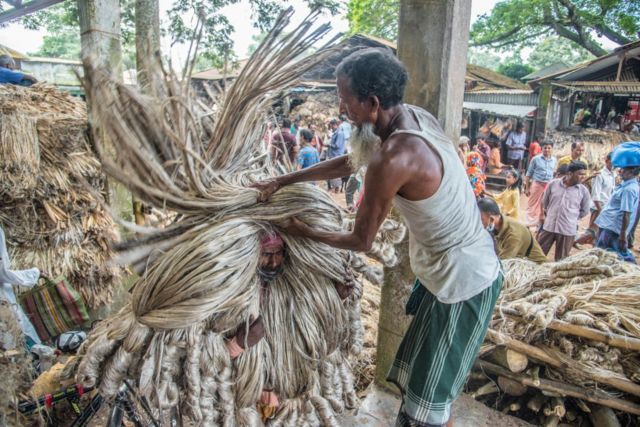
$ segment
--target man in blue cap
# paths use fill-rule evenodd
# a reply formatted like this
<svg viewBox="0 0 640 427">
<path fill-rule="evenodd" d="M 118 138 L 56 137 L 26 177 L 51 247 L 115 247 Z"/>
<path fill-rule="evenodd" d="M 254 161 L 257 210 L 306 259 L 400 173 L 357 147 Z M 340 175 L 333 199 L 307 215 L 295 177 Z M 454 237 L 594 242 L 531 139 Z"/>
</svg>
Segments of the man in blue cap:
<svg viewBox="0 0 640 427">
<path fill-rule="evenodd" d="M 636 264 L 635 258 L 629 249 L 632 232 L 637 218 L 640 194 L 640 188 L 637 178 L 640 173 L 640 142 L 628 142 L 618 146 L 612 154 L 612 166 L 620 168 L 619 174 L 623 182 L 616 187 L 611 197 L 594 223 L 600 228 L 596 245 L 601 248 L 617 252 L 620 258 Z"/>
<path fill-rule="evenodd" d="M 610 199 L 594 223 L 600 228 L 597 243 L 597 247 L 617 252 L 620 257 L 626 261 L 636 263 L 635 257 L 629 250 L 629 242 L 630 236 L 637 214 L 640 189 L 638 184 L 637 177 L 640 172 L 640 166 L 631 166 L 620 169 L 619 174 L 623 181 L 615 189 Z"/>
</svg>

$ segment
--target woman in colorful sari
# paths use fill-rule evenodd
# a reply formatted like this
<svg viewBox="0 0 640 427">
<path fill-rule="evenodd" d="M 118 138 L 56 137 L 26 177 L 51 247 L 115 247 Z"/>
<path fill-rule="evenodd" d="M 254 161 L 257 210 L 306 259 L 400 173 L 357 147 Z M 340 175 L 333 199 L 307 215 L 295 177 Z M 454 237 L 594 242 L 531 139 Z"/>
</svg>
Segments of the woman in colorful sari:
<svg viewBox="0 0 640 427">
<path fill-rule="evenodd" d="M 485 191 L 485 175 L 483 171 L 483 161 L 481 155 L 477 152 L 471 152 L 467 155 L 466 164 L 466 172 L 469 179 L 474 192 L 476 198 L 480 197 Z"/>
</svg>

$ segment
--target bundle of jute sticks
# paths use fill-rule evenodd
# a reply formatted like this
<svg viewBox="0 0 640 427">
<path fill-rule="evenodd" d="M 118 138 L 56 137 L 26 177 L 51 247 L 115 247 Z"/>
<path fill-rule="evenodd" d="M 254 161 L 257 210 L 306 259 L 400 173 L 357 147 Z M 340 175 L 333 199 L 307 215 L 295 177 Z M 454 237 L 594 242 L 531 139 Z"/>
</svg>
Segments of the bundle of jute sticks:
<svg viewBox="0 0 640 427">
<path fill-rule="evenodd" d="M 162 420 L 178 408 L 183 416 L 201 425 L 254 426 L 262 424 L 256 405 L 264 389 L 278 396 L 277 410 L 264 421 L 267 425 L 337 426 L 336 414 L 357 404 L 349 359 L 363 347 L 360 314 L 361 283 L 356 279 L 352 294 L 343 301 L 334 286 L 352 275 L 351 269 L 369 271 L 358 255 L 305 239 L 289 237 L 280 227 L 294 215 L 313 227 L 336 232 L 348 228 L 342 211 L 324 191 L 310 184 L 287 186 L 265 203 L 257 203 L 258 192 L 249 185 L 274 173 L 261 139 L 273 99 L 309 69 L 327 58 L 336 47 L 327 46 L 307 56 L 308 50 L 329 31 L 329 26 L 313 26 L 318 15 L 314 12 L 295 29 L 285 32 L 292 10 L 286 10 L 277 20 L 274 27 L 215 107 L 192 97 L 189 82 L 178 78 L 157 60 L 149 59 L 150 84 L 144 93 L 120 83 L 90 59 L 85 59 L 86 75 L 84 82 L 94 121 L 92 128 L 109 136 L 109 146 L 96 139 L 104 169 L 145 203 L 178 213 L 177 221 L 162 230 L 138 227 L 139 239 L 121 244 L 118 262 L 132 265 L 142 276 L 134 286 L 131 301 L 119 313 L 98 324 L 80 351 L 77 380 L 86 385 L 97 385 L 104 396 L 111 399 L 125 379 L 129 379 L 150 402 Z M 276 232 L 284 239 L 286 254 L 281 273 L 264 287 L 258 272 L 261 236 Z M 264 321 L 265 337 L 232 360 L 225 343 L 240 325 L 248 325 L 259 315 Z M 396 262 L 392 245 L 404 237 L 404 227 L 388 220 L 378 235 L 378 252 L 383 261 Z"/>
<path fill-rule="evenodd" d="M 537 421 L 546 426 L 556 425 L 560 422 L 578 425 L 589 417 L 594 425 L 603 426 L 618 425 L 614 411 L 618 411 L 622 418 L 636 419 L 640 412 L 640 311 L 637 306 L 640 293 L 640 267 L 619 260 L 614 253 L 594 249 L 577 254 L 557 263 L 536 264 L 519 258 L 503 262 L 506 272 L 504 286 L 481 356 L 476 365 L 479 372 L 473 373 L 470 389 L 477 398 L 489 399 L 491 405 L 498 405 L 531 421 Z M 484 374 L 490 374 L 489 382 Z"/>
<path fill-rule="evenodd" d="M 114 284 L 120 281 L 121 269 L 108 265 L 107 261 L 112 255 L 108 242 L 118 238 L 116 225 L 101 205 L 101 201 L 105 178 L 96 155 L 92 150 L 88 137 L 88 121 L 84 103 L 50 86 L 40 84 L 30 87 L 0 85 L 0 224 L 7 234 L 8 247 L 16 268 L 37 267 L 49 276 L 65 275 L 90 306 L 97 307 L 110 301 Z M 95 192 L 86 188 L 87 183 Z"/>
</svg>

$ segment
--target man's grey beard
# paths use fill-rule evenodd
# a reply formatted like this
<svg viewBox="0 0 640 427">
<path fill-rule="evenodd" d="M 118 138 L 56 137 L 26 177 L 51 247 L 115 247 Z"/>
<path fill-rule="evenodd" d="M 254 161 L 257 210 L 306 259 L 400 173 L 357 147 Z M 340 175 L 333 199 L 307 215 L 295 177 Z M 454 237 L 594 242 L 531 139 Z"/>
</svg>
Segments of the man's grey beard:
<svg viewBox="0 0 640 427">
<path fill-rule="evenodd" d="M 381 144 L 381 140 L 379 136 L 375 134 L 375 129 L 373 123 L 364 123 L 353 131 L 350 138 L 351 151 L 349 161 L 354 171 L 357 171 L 361 167 L 366 167 L 369 163 L 374 153 L 379 150 Z"/>
</svg>

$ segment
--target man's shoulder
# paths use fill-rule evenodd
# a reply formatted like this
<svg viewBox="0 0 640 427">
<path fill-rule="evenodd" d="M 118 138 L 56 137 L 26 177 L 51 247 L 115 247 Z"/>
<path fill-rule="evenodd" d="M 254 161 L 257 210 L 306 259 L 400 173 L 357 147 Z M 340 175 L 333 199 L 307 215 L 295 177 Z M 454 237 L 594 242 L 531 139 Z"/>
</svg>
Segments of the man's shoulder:
<svg viewBox="0 0 640 427">
<path fill-rule="evenodd" d="M 526 226 L 517 220 L 513 218 L 503 215 L 503 226 L 506 230 L 508 234 L 520 234 L 523 230 L 527 230 Z"/>
</svg>

